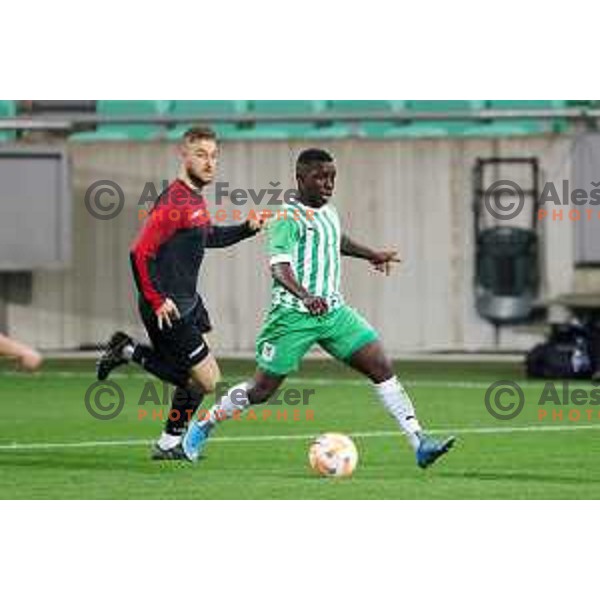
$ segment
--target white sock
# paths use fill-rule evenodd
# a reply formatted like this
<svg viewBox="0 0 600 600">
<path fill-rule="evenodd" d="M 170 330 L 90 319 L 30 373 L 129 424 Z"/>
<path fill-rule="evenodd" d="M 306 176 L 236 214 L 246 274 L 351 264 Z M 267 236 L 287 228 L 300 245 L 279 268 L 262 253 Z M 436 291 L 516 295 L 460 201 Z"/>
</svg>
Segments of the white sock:
<svg viewBox="0 0 600 600">
<path fill-rule="evenodd" d="M 229 389 L 224 396 L 221 397 L 218 403 L 213 406 L 209 411 L 208 420 L 213 424 L 231 417 L 237 411 L 243 411 L 249 404 L 248 396 L 246 392 L 250 386 L 248 382 L 244 382 L 236 385 Z"/>
<path fill-rule="evenodd" d="M 181 436 L 169 434 L 163 431 L 157 443 L 160 448 L 165 451 L 169 450 L 175 447 L 181 440 Z"/>
<path fill-rule="evenodd" d="M 418 448 L 420 441 L 421 426 L 416 418 L 413 405 L 405 389 L 395 375 L 391 379 L 374 385 L 376 391 L 381 401 L 390 414 L 395 418 L 401 428 L 407 436 L 410 443 L 414 450 Z"/>
<path fill-rule="evenodd" d="M 121 353 L 123 358 L 127 360 L 132 360 L 133 354 L 135 350 L 135 345 L 131 344 L 126 344 L 128 345 L 124 346 Z"/>
</svg>

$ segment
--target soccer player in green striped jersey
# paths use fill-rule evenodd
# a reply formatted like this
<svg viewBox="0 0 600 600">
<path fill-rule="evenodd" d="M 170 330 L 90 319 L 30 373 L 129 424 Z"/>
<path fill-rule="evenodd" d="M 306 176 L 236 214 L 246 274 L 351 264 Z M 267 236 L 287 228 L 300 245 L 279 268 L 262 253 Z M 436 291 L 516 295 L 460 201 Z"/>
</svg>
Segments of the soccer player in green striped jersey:
<svg viewBox="0 0 600 600">
<path fill-rule="evenodd" d="M 397 378 L 376 331 L 357 311 L 345 304 L 340 288 L 341 258 L 347 256 L 364 260 L 388 275 L 394 262 L 399 262 L 396 251 L 377 251 L 354 242 L 342 231 L 337 211 L 330 201 L 334 191 L 336 168 L 332 155 L 322 149 L 307 149 L 297 158 L 296 175 L 299 193 L 298 200 L 267 224 L 268 250 L 273 280 L 271 307 L 256 342 L 257 370 L 252 381 L 236 385 L 210 411 L 207 419 L 191 424 L 180 449 L 186 458 L 194 461 L 199 456 L 211 431 L 217 423 L 250 405 L 265 403 L 279 387 L 288 375 L 298 369 L 301 361 L 313 345 L 318 344 L 331 355 L 369 378 L 384 407 L 390 412 L 406 435 L 416 455 L 417 464 L 424 469 L 450 449 L 455 438 L 439 441 L 423 433 L 409 395 Z"/>
</svg>

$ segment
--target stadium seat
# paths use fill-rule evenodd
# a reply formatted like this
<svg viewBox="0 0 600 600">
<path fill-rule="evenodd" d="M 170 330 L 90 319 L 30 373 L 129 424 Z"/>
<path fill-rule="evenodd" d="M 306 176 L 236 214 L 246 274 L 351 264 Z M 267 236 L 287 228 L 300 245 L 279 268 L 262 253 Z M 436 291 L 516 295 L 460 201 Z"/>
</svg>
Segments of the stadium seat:
<svg viewBox="0 0 600 600">
<path fill-rule="evenodd" d="M 567 108 L 587 108 L 592 107 L 594 103 L 599 102 L 594 100 L 565 100 Z"/>
<path fill-rule="evenodd" d="M 391 121 L 368 121 L 356 123 L 342 122 L 334 122 L 319 126 L 312 130 L 309 135 L 314 138 L 328 138 L 363 137 L 380 137 L 395 124 Z M 330 100 L 327 105 L 326 111 L 339 114 L 376 113 L 389 112 L 391 120 L 395 111 L 402 110 L 405 105 L 405 101 L 391 100 Z"/>
<path fill-rule="evenodd" d="M 487 105 L 490 109 L 499 110 L 547 110 L 564 108 L 566 105 L 566 101 L 562 100 L 487 100 Z"/>
<path fill-rule="evenodd" d="M 137 141 L 157 139 L 163 137 L 167 131 L 163 125 L 141 124 L 101 124 L 97 126 L 96 131 L 76 133 L 71 136 L 72 140 L 85 141 L 135 140 Z M 100 100 L 97 104 L 97 111 L 99 115 L 110 117 L 139 116 L 149 116 L 166 114 L 172 101 L 132 100 Z"/>
<path fill-rule="evenodd" d="M 9 100 L 0 100 L 0 117 L 12 117 L 16 115 L 16 105 L 15 101 Z M 5 141 L 14 140 L 16 136 L 15 131 L 4 130 L 0 130 L 0 141 Z"/>
<path fill-rule="evenodd" d="M 317 114 L 323 107 L 323 102 L 310 100 L 288 100 L 284 101 L 272 100 L 255 100 L 250 102 L 250 112 L 257 116 L 257 121 L 254 126 L 238 131 L 238 137 L 245 139 L 284 139 L 297 138 L 304 139 L 310 136 L 316 124 L 309 122 L 279 122 L 273 123 L 261 122 L 260 118 L 266 115 L 275 115 L 283 117 L 291 115 L 307 115 Z"/>
<path fill-rule="evenodd" d="M 109 100 L 98 102 L 97 113 L 104 115 L 156 115 L 168 113 L 175 115 L 190 115 L 199 122 L 206 121 L 214 128 L 221 139 L 336 139 L 349 137 L 398 138 L 432 138 L 453 136 L 466 137 L 498 137 L 566 131 L 568 123 L 563 119 L 546 120 L 526 119 L 500 119 L 483 122 L 468 119 L 425 121 L 406 120 L 400 123 L 395 115 L 400 109 L 422 113 L 433 112 L 468 112 L 486 108 L 494 110 L 512 110 L 562 108 L 568 105 L 568 101 L 524 100 L 503 100 L 481 101 L 459 100 L 332 100 L 328 101 L 294 100 L 285 101 L 267 100 L 242 101 L 222 100 L 130 101 Z M 71 139 L 88 141 L 105 140 L 149 140 L 165 137 L 170 140 L 178 140 L 193 123 L 189 122 L 169 128 L 150 124 L 98 125 L 96 131 L 72 134 Z M 389 112 L 391 118 L 385 121 L 341 122 L 263 122 L 260 118 L 269 115 L 330 114 L 352 114 Z M 256 122 L 251 124 L 213 123 L 214 116 L 245 114 L 256 114 Z M 0 110 L 14 110 L 14 101 L 1 101 Z M 0 132 L 0 139 L 14 139 L 14 133 Z"/>
<path fill-rule="evenodd" d="M 247 112 L 247 101 L 243 100 L 175 100 L 171 107 L 170 114 L 175 115 L 192 115 L 197 123 L 191 122 L 177 125 L 168 132 L 167 137 L 170 140 L 179 140 L 188 128 L 195 124 L 207 121 L 209 126 L 216 131 L 217 135 L 222 139 L 235 139 L 240 131 L 240 127 L 234 123 L 214 123 L 209 121 L 217 115 L 228 116 L 235 115 Z"/>
<path fill-rule="evenodd" d="M 474 120 L 456 120 L 414 121 L 404 124 L 399 124 L 385 131 L 385 137 L 400 138 L 431 138 L 463 135 L 468 128 L 474 125 Z M 420 113 L 465 112 L 480 110 L 484 107 L 483 101 L 459 100 L 413 100 L 406 103 L 406 109 L 412 111 Z"/>
<path fill-rule="evenodd" d="M 525 119 L 499 119 L 488 123 L 481 122 L 469 128 L 463 133 L 467 136 L 478 137 L 503 137 L 532 135 L 566 131 L 568 125 L 564 119 L 545 120 Z M 529 110 L 558 109 L 566 107 L 566 101 L 554 100 L 492 100 L 487 102 L 487 108 L 493 110 Z"/>
</svg>

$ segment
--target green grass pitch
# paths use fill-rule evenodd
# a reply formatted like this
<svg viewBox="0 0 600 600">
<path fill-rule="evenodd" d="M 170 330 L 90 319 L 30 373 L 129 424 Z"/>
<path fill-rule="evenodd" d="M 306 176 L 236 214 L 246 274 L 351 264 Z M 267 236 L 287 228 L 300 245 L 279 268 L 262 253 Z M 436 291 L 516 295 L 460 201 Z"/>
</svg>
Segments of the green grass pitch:
<svg viewBox="0 0 600 600">
<path fill-rule="evenodd" d="M 309 361 L 287 387 L 315 389 L 308 406 L 299 405 L 296 422 L 292 405 L 257 407 L 255 420 L 224 423 L 208 444 L 205 458 L 197 464 L 153 462 L 149 458 L 150 442 L 161 430 L 161 421 L 151 418 L 152 409 L 162 408 L 150 402 L 139 404 L 145 384 L 157 381 L 132 368 L 121 372 L 113 381 L 123 388 L 126 400 L 123 412 L 114 420 L 102 421 L 92 418 L 84 406 L 85 391 L 94 381 L 93 364 L 85 361 L 50 361 L 41 373 L 33 376 L 12 372 L 6 363 L 0 364 L 0 400 L 3 408 L 0 423 L 0 498 L 30 499 L 327 499 L 600 498 L 600 423 L 597 406 L 590 420 L 584 415 L 577 423 L 568 420 L 568 406 L 562 407 L 564 420 L 538 419 L 538 399 L 545 383 L 525 381 L 519 368 L 496 364 L 398 363 L 397 371 L 413 396 L 421 422 L 441 435 L 456 431 L 458 440 L 454 450 L 426 472 L 417 468 L 406 440 L 398 434 L 393 420 L 386 415 L 367 382 L 343 367 L 327 361 Z M 326 431 L 340 431 L 353 436 L 361 455 L 355 475 L 349 480 L 322 479 L 312 474 L 308 466 L 307 453 L 310 438 Z M 523 384 L 526 397 L 525 408 L 517 418 L 507 421 L 494 420 L 483 405 L 486 386 L 499 379 L 515 379 Z M 252 362 L 221 361 L 224 378 L 233 384 L 252 373 Z M 287 422 L 276 418 L 276 411 L 288 410 Z M 150 416 L 140 419 L 140 410 L 146 409 Z M 590 390 L 590 384 L 571 384 Z M 312 421 L 305 411 L 313 411 Z"/>
</svg>

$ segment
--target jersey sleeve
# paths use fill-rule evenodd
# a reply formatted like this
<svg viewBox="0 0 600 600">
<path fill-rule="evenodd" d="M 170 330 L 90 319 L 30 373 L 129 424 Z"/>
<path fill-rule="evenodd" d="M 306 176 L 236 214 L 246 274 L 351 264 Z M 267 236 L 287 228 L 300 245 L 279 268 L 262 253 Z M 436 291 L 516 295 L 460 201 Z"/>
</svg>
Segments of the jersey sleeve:
<svg viewBox="0 0 600 600">
<path fill-rule="evenodd" d="M 292 263 L 294 251 L 300 239 L 300 231 L 298 223 L 294 219 L 269 220 L 267 227 L 267 251 L 269 258 L 270 265 L 281 263 Z"/>
<path fill-rule="evenodd" d="M 257 234 L 258 230 L 252 230 L 247 221 L 241 224 L 226 226 L 210 226 L 206 240 L 206 248 L 222 248 L 230 246 Z"/>
<path fill-rule="evenodd" d="M 170 210 L 170 206 L 166 204 L 161 204 L 150 213 L 130 250 L 130 254 L 134 275 L 139 291 L 155 311 L 161 307 L 165 300 L 156 268 L 156 258 L 160 247 L 174 235 L 178 229 L 182 227 L 184 211 L 180 210 Z"/>
</svg>

